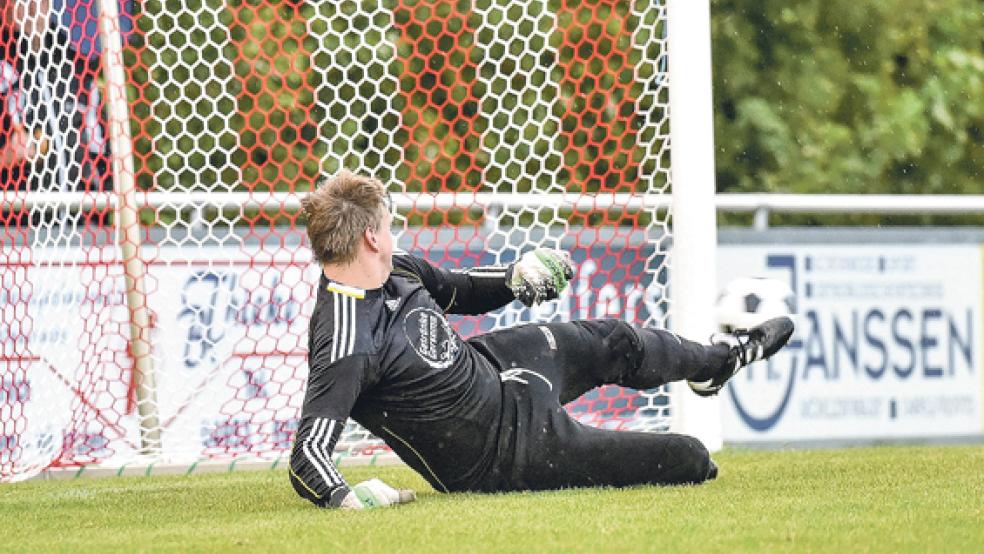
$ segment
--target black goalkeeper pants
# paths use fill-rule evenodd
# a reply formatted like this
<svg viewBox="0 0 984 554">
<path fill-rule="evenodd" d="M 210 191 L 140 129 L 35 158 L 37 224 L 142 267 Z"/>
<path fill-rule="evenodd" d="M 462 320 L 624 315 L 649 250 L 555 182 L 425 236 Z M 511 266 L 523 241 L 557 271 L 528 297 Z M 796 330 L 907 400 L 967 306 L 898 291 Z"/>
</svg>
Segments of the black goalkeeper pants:
<svg viewBox="0 0 984 554">
<path fill-rule="evenodd" d="M 728 360 L 728 349 L 723 346 L 707 346 L 683 339 L 669 332 L 641 329 L 618 320 L 591 320 L 566 323 L 532 324 L 481 335 L 469 341 L 498 368 L 504 397 L 496 458 L 486 475 L 470 489 L 483 491 L 538 490 L 591 486 L 626 486 L 638 484 L 670 484 L 699 483 L 709 478 L 711 464 L 708 451 L 698 439 L 685 435 L 603 430 L 585 425 L 571 418 L 562 405 L 601 385 L 612 384 L 638 389 L 648 389 L 682 379 L 704 380 L 717 373 Z"/>
</svg>

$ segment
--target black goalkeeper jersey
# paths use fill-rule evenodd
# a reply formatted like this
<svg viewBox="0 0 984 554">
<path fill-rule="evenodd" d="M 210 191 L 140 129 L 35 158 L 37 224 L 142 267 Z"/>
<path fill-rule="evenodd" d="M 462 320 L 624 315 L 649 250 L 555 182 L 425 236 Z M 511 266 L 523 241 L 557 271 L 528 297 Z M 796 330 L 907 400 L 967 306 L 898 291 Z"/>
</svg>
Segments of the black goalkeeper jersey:
<svg viewBox="0 0 984 554">
<path fill-rule="evenodd" d="M 444 314 L 480 314 L 502 307 L 515 297 L 505 285 L 504 268 L 482 268 L 460 271 L 442 270 L 417 257 L 396 255 L 392 274 L 380 289 L 366 290 L 350 287 L 321 278 L 309 333 L 309 381 L 291 461 L 291 476 L 298 491 L 319 505 L 338 505 L 348 490 L 329 457 L 348 416 L 385 441 L 409 466 L 425 477 L 436 490 L 459 490 L 488 467 L 495 453 L 501 402 L 501 386 L 496 368 L 450 326 Z"/>
</svg>

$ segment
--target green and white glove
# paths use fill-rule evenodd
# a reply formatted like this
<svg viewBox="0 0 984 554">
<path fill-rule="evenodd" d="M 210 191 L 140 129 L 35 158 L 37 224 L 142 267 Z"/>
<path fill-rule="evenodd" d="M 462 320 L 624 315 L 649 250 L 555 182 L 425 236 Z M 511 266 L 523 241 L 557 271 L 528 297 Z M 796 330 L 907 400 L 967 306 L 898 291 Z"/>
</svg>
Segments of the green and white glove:
<svg viewBox="0 0 984 554">
<path fill-rule="evenodd" d="M 531 306 L 557 298 L 574 276 L 574 267 L 569 252 L 540 248 L 525 253 L 515 262 L 508 267 L 506 274 L 506 284 L 512 291 L 517 299 L 527 306 Z"/>
<path fill-rule="evenodd" d="M 394 489 L 377 478 L 373 478 L 355 485 L 342 501 L 341 508 L 346 509 L 365 509 L 392 506 L 390 505 L 413 502 L 416 498 L 413 490 Z"/>
</svg>

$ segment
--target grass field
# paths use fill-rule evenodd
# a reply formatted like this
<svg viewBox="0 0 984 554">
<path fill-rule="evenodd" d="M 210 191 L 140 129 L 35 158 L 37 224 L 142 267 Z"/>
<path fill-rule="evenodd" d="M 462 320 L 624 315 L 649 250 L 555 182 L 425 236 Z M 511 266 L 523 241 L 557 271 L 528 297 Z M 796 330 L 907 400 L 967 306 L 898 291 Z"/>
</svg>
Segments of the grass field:
<svg viewBox="0 0 984 554">
<path fill-rule="evenodd" d="M 191 551 L 368 552 L 580 552 L 785 551 L 984 552 L 984 445 L 967 446 L 880 447 L 833 450 L 781 451 L 726 450 L 716 456 L 722 471 L 718 481 L 695 487 L 647 487 L 491 495 L 437 494 L 406 467 L 342 469 L 350 482 L 378 476 L 394 485 L 418 489 L 418 502 L 396 508 L 362 512 L 317 510 L 295 496 L 282 470 L 173 477 L 85 479 L 0 485 L 0 551 L 24 552 Z"/>
</svg>

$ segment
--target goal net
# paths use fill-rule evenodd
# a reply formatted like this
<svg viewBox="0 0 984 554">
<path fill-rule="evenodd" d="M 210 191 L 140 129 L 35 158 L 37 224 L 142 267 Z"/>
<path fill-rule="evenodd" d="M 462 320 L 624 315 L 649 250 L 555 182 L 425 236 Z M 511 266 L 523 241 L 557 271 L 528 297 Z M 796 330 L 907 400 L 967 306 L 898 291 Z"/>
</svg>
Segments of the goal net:
<svg viewBox="0 0 984 554">
<path fill-rule="evenodd" d="M 298 202 L 320 175 L 344 168 L 376 176 L 389 186 L 398 208 L 399 247 L 446 267 L 507 263 L 535 245 L 568 249 L 579 267 L 571 286 L 559 300 L 532 310 L 512 305 L 488 316 L 451 318 L 463 337 L 523 322 L 612 316 L 650 327 L 667 324 L 669 134 L 665 6 L 660 1 L 376 0 L 306 1 L 251 0 L 7 0 L 0 30 L 0 185 L 4 199 L 0 209 L 0 480 L 20 480 L 51 468 L 206 460 L 279 459 L 289 452 L 302 403 L 306 378 L 307 327 L 319 274 L 307 248 Z M 566 406 L 575 417 L 594 426 L 663 431 L 675 423 L 673 393 L 604 387 Z M 350 423 L 336 455 L 368 458 L 388 452 L 384 444 Z"/>
</svg>

